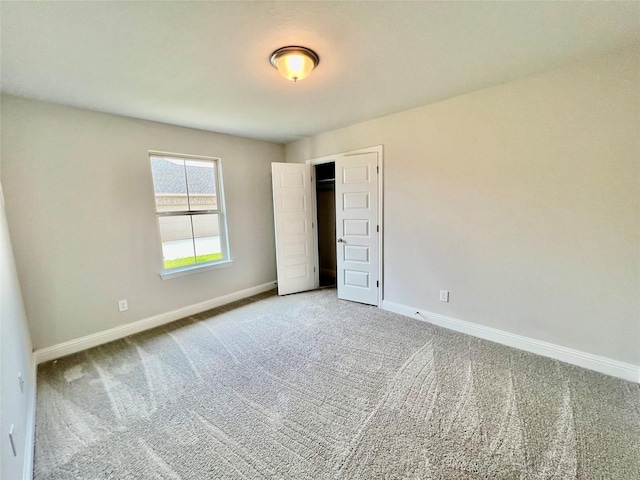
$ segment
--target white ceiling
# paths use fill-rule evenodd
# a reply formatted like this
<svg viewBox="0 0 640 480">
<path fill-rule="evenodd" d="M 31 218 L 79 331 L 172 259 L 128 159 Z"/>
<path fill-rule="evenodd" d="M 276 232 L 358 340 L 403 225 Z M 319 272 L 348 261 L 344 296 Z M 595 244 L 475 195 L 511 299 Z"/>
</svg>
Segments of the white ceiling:
<svg viewBox="0 0 640 480">
<path fill-rule="evenodd" d="M 455 96 L 640 42 L 640 2 L 161 2 L 1 2 L 1 84 L 3 92 L 117 114 L 250 137 L 285 142 Z M 318 68 L 306 79 L 296 84 L 283 79 L 269 63 L 269 55 L 275 48 L 292 44 L 313 48 L 321 58 Z"/>
</svg>

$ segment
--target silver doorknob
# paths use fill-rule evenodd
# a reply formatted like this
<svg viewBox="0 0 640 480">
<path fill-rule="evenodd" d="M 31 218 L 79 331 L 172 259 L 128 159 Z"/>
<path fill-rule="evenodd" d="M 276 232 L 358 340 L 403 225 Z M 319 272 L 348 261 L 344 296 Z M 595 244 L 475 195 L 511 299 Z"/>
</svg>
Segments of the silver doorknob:
<svg viewBox="0 0 640 480">
<path fill-rule="evenodd" d="M 339 243 L 346 243 L 342 238 L 338 238 L 337 241 Z"/>
</svg>

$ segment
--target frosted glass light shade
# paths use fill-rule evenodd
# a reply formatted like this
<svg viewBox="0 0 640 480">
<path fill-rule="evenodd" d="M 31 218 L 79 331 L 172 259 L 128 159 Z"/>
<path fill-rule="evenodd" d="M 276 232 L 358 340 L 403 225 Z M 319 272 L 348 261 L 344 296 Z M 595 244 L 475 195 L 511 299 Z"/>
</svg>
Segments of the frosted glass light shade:
<svg viewBox="0 0 640 480">
<path fill-rule="evenodd" d="M 296 82 L 305 78 L 319 63 L 319 58 L 317 54 L 311 50 L 304 47 L 293 46 L 283 47 L 273 52 L 270 58 L 271 63 L 283 76 L 289 80 Z"/>
</svg>

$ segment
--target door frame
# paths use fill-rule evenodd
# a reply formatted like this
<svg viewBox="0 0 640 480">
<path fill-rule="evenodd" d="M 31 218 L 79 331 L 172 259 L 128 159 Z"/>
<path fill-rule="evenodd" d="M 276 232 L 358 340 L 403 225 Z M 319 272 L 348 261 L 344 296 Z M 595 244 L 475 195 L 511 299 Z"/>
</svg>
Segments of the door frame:
<svg viewBox="0 0 640 480">
<path fill-rule="evenodd" d="M 383 210 L 383 174 L 384 170 L 383 165 L 383 145 L 374 146 L 310 159 L 304 163 L 310 164 L 313 168 L 311 176 L 312 190 L 312 207 L 314 227 L 315 232 L 314 239 L 314 275 L 315 289 L 319 288 L 319 258 L 317 224 L 317 209 L 315 165 L 334 162 L 339 157 L 346 157 L 368 153 L 376 153 L 378 161 L 377 183 L 378 195 L 378 206 L 377 219 L 379 227 L 378 238 L 378 276 L 379 280 L 378 297 L 378 308 L 382 308 L 384 283 L 383 270 L 383 241 L 384 237 Z"/>
</svg>

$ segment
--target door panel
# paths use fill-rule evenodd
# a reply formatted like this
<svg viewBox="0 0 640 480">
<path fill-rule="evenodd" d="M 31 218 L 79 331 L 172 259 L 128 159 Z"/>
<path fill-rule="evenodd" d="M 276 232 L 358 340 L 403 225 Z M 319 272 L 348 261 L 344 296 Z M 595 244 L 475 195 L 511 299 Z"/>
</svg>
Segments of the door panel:
<svg viewBox="0 0 640 480">
<path fill-rule="evenodd" d="M 365 208 L 369 208 L 369 192 L 363 192 L 361 193 L 351 193 L 345 194 L 343 198 L 345 210 L 354 209 Z"/>
<path fill-rule="evenodd" d="M 368 272 L 348 270 L 344 269 L 344 285 L 348 287 L 369 288 L 369 283 L 370 275 Z"/>
<path fill-rule="evenodd" d="M 378 161 L 376 152 L 336 157 L 336 204 L 337 242 L 338 297 L 344 299 L 378 306 L 378 257 L 379 241 L 377 229 L 378 203 L 377 165 Z"/>
<path fill-rule="evenodd" d="M 364 246 L 344 245 L 344 257 L 345 261 L 352 262 L 360 262 L 369 263 L 369 248 Z"/>
<path fill-rule="evenodd" d="M 345 219 L 343 223 L 343 236 L 355 236 L 369 238 L 370 236 L 370 227 L 368 219 Z"/>
<path fill-rule="evenodd" d="M 342 170 L 342 182 L 344 185 L 355 184 L 369 183 L 371 179 L 371 172 L 368 165 L 351 165 L 347 166 L 344 166 Z M 376 155 L 374 154 L 364 154 L 367 155 Z"/>
<path fill-rule="evenodd" d="M 282 295 L 309 290 L 315 288 L 313 235 L 311 166 L 306 164 L 272 163 L 272 174 L 275 226 L 278 288 L 278 294 Z"/>
</svg>

